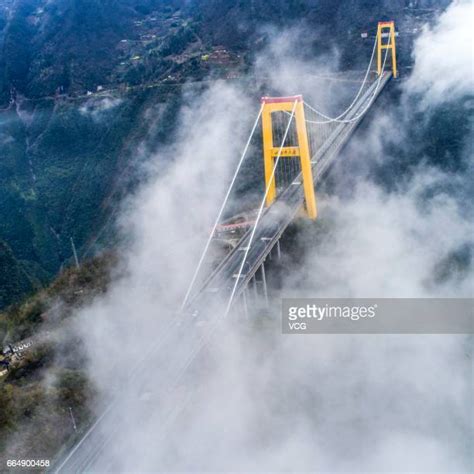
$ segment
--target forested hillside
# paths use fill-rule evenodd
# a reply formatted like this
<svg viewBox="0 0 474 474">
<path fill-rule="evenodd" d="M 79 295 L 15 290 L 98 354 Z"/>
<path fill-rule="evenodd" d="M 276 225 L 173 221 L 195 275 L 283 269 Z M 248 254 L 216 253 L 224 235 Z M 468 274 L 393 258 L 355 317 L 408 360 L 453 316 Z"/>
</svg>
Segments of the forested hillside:
<svg viewBox="0 0 474 474">
<path fill-rule="evenodd" d="M 297 53 L 312 59 L 336 46 L 341 50 L 340 68 L 351 68 L 361 55 L 366 56 L 372 40 L 362 40 L 361 33 L 369 31 L 379 19 L 396 19 L 400 31 L 399 46 L 402 66 L 410 63 L 409 46 L 417 24 L 430 18 L 434 7 L 439 8 L 449 2 L 429 0 L 364 0 L 359 1 L 307 0 L 277 1 L 258 0 L 228 1 L 146 0 L 0 0 L 0 235 L 2 262 L 0 269 L 0 309 L 51 280 L 61 267 L 71 263 L 73 241 L 81 259 L 113 244 L 110 228 L 120 201 L 139 181 L 138 165 L 172 137 L 183 84 L 217 79 L 238 80 L 250 72 L 255 57 L 269 41 L 270 29 L 303 28 L 310 35 L 306 47 Z"/>
</svg>

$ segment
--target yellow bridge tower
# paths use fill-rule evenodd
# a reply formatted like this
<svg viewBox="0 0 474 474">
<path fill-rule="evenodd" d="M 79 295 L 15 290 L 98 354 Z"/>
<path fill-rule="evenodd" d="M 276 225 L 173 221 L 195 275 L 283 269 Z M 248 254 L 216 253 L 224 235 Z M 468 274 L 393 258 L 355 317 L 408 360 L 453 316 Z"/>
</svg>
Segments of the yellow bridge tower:
<svg viewBox="0 0 474 474">
<path fill-rule="evenodd" d="M 393 77 L 396 78 L 398 74 L 397 71 L 396 50 L 395 33 L 395 28 L 394 21 L 390 21 L 386 22 L 379 22 L 377 32 L 377 72 L 379 76 L 382 71 L 383 66 L 382 61 L 382 49 L 389 49 L 391 52 L 392 65 L 392 69 Z M 383 41 L 384 37 L 388 37 L 388 41 Z"/>
<path fill-rule="evenodd" d="M 263 97 L 261 101 L 263 105 L 262 116 L 262 123 L 265 181 L 267 191 L 266 203 L 267 207 L 271 205 L 276 197 L 276 189 L 274 167 L 275 160 L 279 155 L 281 159 L 292 157 L 299 157 L 305 200 L 305 204 L 306 212 L 309 218 L 314 219 L 317 217 L 317 210 L 311 162 L 311 158 L 304 111 L 304 105 L 302 95 L 288 97 Z M 287 112 L 291 113 L 294 111 L 297 141 L 297 146 L 284 146 L 280 148 L 280 144 L 274 144 L 274 139 L 272 113 L 277 112 Z"/>
</svg>

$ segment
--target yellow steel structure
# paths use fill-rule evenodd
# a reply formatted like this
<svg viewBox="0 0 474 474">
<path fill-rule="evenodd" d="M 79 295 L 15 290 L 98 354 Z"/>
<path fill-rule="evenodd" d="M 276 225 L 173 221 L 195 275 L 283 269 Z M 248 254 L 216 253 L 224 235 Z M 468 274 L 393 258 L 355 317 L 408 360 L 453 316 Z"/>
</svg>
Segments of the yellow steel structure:
<svg viewBox="0 0 474 474">
<path fill-rule="evenodd" d="M 391 49 L 392 69 L 393 77 L 396 78 L 398 74 L 397 71 L 396 52 L 395 33 L 395 26 L 394 21 L 390 21 L 386 22 L 379 22 L 377 32 L 377 71 L 379 76 L 382 71 L 383 64 L 382 63 L 382 49 Z M 384 41 L 384 36 L 387 36 L 388 31 L 388 41 Z"/>
<path fill-rule="evenodd" d="M 270 206 L 276 198 L 276 191 L 275 174 L 273 171 L 275 158 L 279 155 L 281 160 L 287 157 L 299 157 L 305 198 L 305 204 L 306 212 L 309 218 L 314 219 L 317 217 L 317 210 L 311 162 L 311 158 L 304 111 L 304 105 L 302 95 L 288 97 L 263 97 L 261 100 L 263 105 L 262 116 L 262 126 L 265 180 L 266 188 L 268 191 L 266 199 L 266 205 Z M 298 144 L 295 146 L 285 146 L 280 149 L 280 144 L 275 145 L 273 141 L 273 128 L 272 113 L 277 112 L 292 112 L 293 110 Z"/>
</svg>

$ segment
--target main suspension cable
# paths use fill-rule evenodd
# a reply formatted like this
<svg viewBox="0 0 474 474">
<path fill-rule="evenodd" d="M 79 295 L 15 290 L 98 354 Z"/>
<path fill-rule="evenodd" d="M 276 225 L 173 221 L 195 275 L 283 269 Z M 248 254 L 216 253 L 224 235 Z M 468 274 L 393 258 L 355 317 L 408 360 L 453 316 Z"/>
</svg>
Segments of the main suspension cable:
<svg viewBox="0 0 474 474">
<path fill-rule="evenodd" d="M 230 195 L 238 175 L 256 129 L 263 111 L 263 104 L 262 104 L 247 141 L 228 189 L 223 202 L 221 206 L 216 219 L 203 251 L 184 298 L 181 307 L 183 310 L 188 300 L 208 250 L 216 229 L 219 223 Z"/>
<path fill-rule="evenodd" d="M 358 120 L 368 110 L 376 96 L 379 89 L 385 68 L 386 62 L 388 55 L 388 48 L 386 48 L 382 69 L 380 74 L 376 81 L 376 86 L 372 95 L 368 100 L 366 105 L 364 109 L 351 119 L 341 119 L 343 120 L 336 119 L 332 119 L 324 121 L 320 121 L 304 120 L 308 123 L 313 124 L 326 124 L 334 122 L 341 123 L 352 123 Z M 305 105 L 311 110 L 317 114 L 321 115 L 320 112 L 308 104 L 309 103 L 304 102 Z"/>
<path fill-rule="evenodd" d="M 316 109 L 312 107 L 310 107 L 312 111 L 324 118 L 328 120 L 320 123 L 329 123 L 333 121 L 337 121 L 346 115 L 352 109 L 359 98 L 366 83 L 368 78 L 375 55 L 376 48 L 377 44 L 377 36 L 376 38 L 373 47 L 369 64 L 366 70 L 365 75 L 360 88 L 349 106 L 342 112 L 336 117 L 331 117 Z"/>
</svg>

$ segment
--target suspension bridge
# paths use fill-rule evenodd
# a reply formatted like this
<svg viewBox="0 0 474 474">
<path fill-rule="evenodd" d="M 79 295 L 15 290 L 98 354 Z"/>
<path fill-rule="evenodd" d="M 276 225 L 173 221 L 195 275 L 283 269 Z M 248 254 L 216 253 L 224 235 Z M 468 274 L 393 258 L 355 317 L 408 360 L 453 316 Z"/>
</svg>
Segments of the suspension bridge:
<svg viewBox="0 0 474 474">
<path fill-rule="evenodd" d="M 308 102 L 300 95 L 285 97 L 262 97 L 260 107 L 215 221 L 179 310 L 167 325 L 160 340 L 146 355 L 156 380 L 152 381 L 141 372 L 135 373 L 121 396 L 114 398 L 96 421 L 61 458 L 55 465 L 54 472 L 117 471 L 121 469 L 121 462 L 103 458 L 105 447 L 112 444 L 118 452 L 128 449 L 119 433 L 125 429 L 123 413 L 131 399 L 136 400 L 153 385 L 153 403 L 154 419 L 160 420 L 160 425 L 154 432 L 156 444 L 165 438 L 170 425 L 189 400 L 184 383 L 186 375 L 223 320 L 235 309 L 246 312 L 250 295 L 268 301 L 265 261 L 273 253 L 280 257 L 280 239 L 285 230 L 298 214 L 303 213 L 309 220 L 318 217 L 315 189 L 387 84 L 392 77 L 397 77 L 395 27 L 393 22 L 380 22 L 368 66 L 359 88 L 348 106 L 334 118 Z M 231 194 L 259 127 L 261 129 L 265 184 L 263 195 L 257 209 L 241 214 L 236 221 L 223 220 Z M 233 243 L 225 256 L 218 262 L 211 262 L 211 248 L 216 239 L 225 238 L 226 234 L 232 234 Z M 147 419 L 150 406 L 141 407 L 143 419 Z"/>
</svg>

